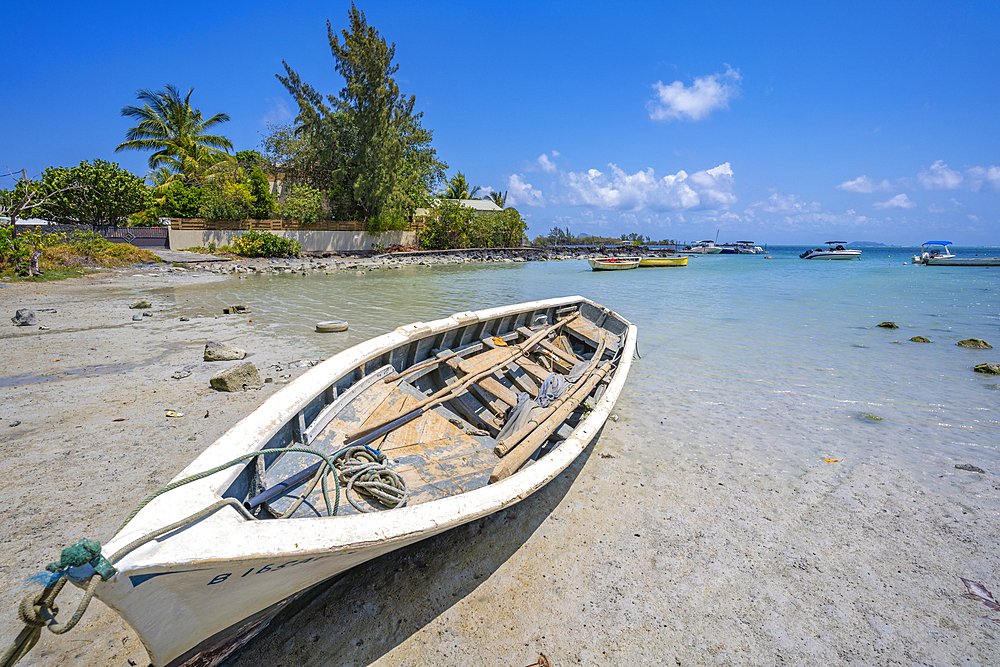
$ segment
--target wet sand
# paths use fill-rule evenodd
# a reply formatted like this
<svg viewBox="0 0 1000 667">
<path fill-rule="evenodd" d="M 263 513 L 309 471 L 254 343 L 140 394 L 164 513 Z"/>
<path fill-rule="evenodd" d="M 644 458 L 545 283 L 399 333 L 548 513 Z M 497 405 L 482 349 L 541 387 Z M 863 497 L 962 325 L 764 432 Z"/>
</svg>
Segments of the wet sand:
<svg viewBox="0 0 1000 667">
<path fill-rule="evenodd" d="M 512 508 L 358 567 L 319 591 L 231 659 L 228 665 L 530 665 L 543 652 L 554 665 L 1000 665 L 1000 614 L 967 597 L 960 577 L 978 581 L 1000 596 L 1000 556 L 997 545 L 1000 487 L 996 472 L 957 474 L 952 493 L 930 492 L 904 472 L 874 459 L 843 477 L 824 465 L 797 479 L 778 479 L 754 465 L 765 453 L 733 447 L 740 476 L 691 462 L 682 447 L 638 447 L 626 388 L 617 415 L 579 460 L 543 491 Z M 154 316 L 133 324 L 128 304 L 168 282 L 196 280 L 190 275 L 158 275 L 139 270 L 48 284 L 20 285 L 0 290 L 2 363 L 0 367 L 0 511 L 4 517 L 0 555 L 0 637 L 6 644 L 17 631 L 16 605 L 32 586 L 25 581 L 79 538 L 106 539 L 141 499 L 166 483 L 197 454 L 282 385 L 273 383 L 256 392 L 226 394 L 208 388 L 209 376 L 227 364 L 201 361 L 205 341 L 216 340 L 242 346 L 261 370 L 302 358 L 290 344 L 256 333 L 249 317 L 195 317 L 184 323 L 174 307 L 153 305 Z M 146 655 L 134 632 L 97 601 L 76 629 L 63 637 L 46 632 L 24 665 L 146 665 Z M 34 308 L 46 330 L 8 324 L 17 308 Z M 192 375 L 175 381 L 170 375 L 187 366 Z M 168 419 L 167 409 L 185 414 Z"/>
</svg>

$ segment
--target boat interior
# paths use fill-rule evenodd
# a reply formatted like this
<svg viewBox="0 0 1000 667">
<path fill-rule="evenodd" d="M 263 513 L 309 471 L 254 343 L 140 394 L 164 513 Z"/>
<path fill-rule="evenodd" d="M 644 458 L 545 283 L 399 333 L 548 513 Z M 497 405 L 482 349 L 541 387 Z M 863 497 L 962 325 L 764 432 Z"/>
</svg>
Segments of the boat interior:
<svg viewBox="0 0 1000 667">
<path fill-rule="evenodd" d="M 346 515 L 426 502 L 462 493 L 501 480 L 553 450 L 569 436 L 614 375 L 629 325 L 606 309 L 586 301 L 561 306 L 523 311 L 484 321 L 477 318 L 448 330 L 417 338 L 366 361 L 330 380 L 329 384 L 262 446 L 260 450 L 310 449 L 327 455 L 337 472 L 315 454 L 279 451 L 253 457 L 222 496 L 237 499 L 258 519 Z"/>
</svg>

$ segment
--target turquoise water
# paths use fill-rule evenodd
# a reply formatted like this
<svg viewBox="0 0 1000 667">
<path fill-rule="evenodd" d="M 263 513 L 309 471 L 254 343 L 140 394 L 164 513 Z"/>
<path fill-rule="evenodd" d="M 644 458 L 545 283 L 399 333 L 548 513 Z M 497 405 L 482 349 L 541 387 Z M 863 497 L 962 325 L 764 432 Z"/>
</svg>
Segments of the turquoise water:
<svg viewBox="0 0 1000 667">
<path fill-rule="evenodd" d="M 912 266 L 908 262 L 915 249 L 865 249 L 862 261 L 804 261 L 796 257 L 802 248 L 769 248 L 770 256 L 726 255 L 693 257 L 686 268 L 643 269 L 619 272 L 592 272 L 584 260 L 402 268 L 356 274 L 259 276 L 162 290 L 188 314 L 213 314 L 232 302 L 251 305 L 254 324 L 264 334 L 288 338 L 300 345 L 303 357 L 325 357 L 404 323 L 438 318 L 458 311 L 577 293 L 610 307 L 638 325 L 641 360 L 636 363 L 616 410 L 628 429 L 610 428 L 605 437 L 631 439 L 620 443 L 652 456 L 665 447 L 696 461 L 727 468 L 752 460 L 755 468 L 795 476 L 829 458 L 842 459 L 844 469 L 874 458 L 909 470 L 927 485 L 947 484 L 957 462 L 995 469 L 1000 455 L 1000 378 L 972 372 L 975 363 L 1000 361 L 1000 268 Z M 346 318 L 352 327 L 343 334 L 314 334 L 315 321 Z M 985 338 L 996 350 L 969 350 L 955 346 L 958 339 Z M 956 253 L 1000 255 L 1000 251 L 956 249 Z M 886 319 L 900 327 L 891 331 L 875 326 Z M 931 339 L 930 345 L 908 341 L 917 334 Z"/>
</svg>

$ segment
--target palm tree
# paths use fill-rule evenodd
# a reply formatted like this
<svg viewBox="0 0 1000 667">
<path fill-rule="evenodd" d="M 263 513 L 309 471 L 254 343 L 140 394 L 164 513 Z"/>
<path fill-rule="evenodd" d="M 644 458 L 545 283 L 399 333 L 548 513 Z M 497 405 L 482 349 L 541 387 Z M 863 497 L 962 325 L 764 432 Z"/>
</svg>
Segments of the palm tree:
<svg viewBox="0 0 1000 667">
<path fill-rule="evenodd" d="M 480 189 L 480 186 L 475 186 L 470 189 L 470 185 L 467 181 L 464 174 L 459 171 L 453 178 L 448 181 L 448 184 L 442 196 L 446 199 L 460 200 L 473 199 Z"/>
<path fill-rule="evenodd" d="M 503 192 L 496 191 L 489 193 L 488 198 L 494 202 L 501 209 L 505 208 L 505 203 L 507 196 L 507 191 Z"/>
<path fill-rule="evenodd" d="M 194 182 L 204 180 L 210 173 L 212 165 L 232 159 L 228 152 L 233 149 L 232 143 L 225 137 L 207 134 L 208 130 L 229 120 L 228 114 L 218 113 L 205 121 L 200 110 L 193 108 L 190 103 L 193 87 L 184 98 L 175 86 L 167 84 L 163 91 L 156 92 L 146 89 L 137 91 L 137 99 L 145 103 L 142 107 L 131 105 L 121 108 L 121 116 L 139 119 L 138 124 L 127 131 L 126 140 L 116 148 L 115 152 L 127 150 L 154 150 L 148 161 L 150 169 L 158 171 L 160 167 L 166 167 L 170 173 L 183 175 L 183 181 Z M 162 174 L 153 180 L 163 180 Z"/>
</svg>

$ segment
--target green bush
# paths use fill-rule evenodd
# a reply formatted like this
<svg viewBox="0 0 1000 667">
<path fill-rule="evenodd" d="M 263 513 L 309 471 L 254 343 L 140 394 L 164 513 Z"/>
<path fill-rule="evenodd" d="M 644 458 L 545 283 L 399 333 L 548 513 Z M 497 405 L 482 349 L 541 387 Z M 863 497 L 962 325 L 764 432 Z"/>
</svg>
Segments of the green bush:
<svg viewBox="0 0 1000 667">
<path fill-rule="evenodd" d="M 202 187 L 188 187 L 179 181 L 175 181 L 163 192 L 163 198 L 158 207 L 160 216 L 172 218 L 193 218 L 198 217 L 202 202 Z"/>
<path fill-rule="evenodd" d="M 284 219 L 297 220 L 304 224 L 313 224 L 321 218 L 323 197 L 321 191 L 304 184 L 298 184 L 290 187 L 285 199 L 277 205 L 278 214 Z"/>
<path fill-rule="evenodd" d="M 425 249 L 513 247 L 519 244 L 527 226 L 516 209 L 508 208 L 501 211 L 482 212 L 463 206 L 455 201 L 443 200 L 433 207 L 420 236 L 420 245 Z"/>
<path fill-rule="evenodd" d="M 18 230 L 14 237 L 14 225 L 0 226 L 0 273 L 19 275 L 27 275 L 31 256 L 36 251 L 55 246 L 64 240 L 65 234 L 57 233 L 47 234 L 38 230 Z"/>
<path fill-rule="evenodd" d="M 251 230 L 235 237 L 232 242 L 232 250 L 237 254 L 247 257 L 272 257 L 297 256 L 301 249 L 300 244 L 293 240 L 277 236 L 269 232 Z"/>
<path fill-rule="evenodd" d="M 130 216 L 149 208 L 153 203 L 152 195 L 142 179 L 113 163 L 97 159 L 91 163 L 84 161 L 74 167 L 49 167 L 43 173 L 39 182 L 46 192 L 54 193 L 45 207 L 45 217 L 55 222 L 66 224 L 84 223 L 98 225 L 125 225 Z"/>
<path fill-rule="evenodd" d="M 249 219 L 253 213 L 254 199 L 249 187 L 243 183 L 221 176 L 204 187 L 201 206 L 199 212 L 200 217 L 211 219 L 242 220 Z"/>
<path fill-rule="evenodd" d="M 265 174 L 262 169 L 256 167 L 247 175 L 245 183 L 253 200 L 251 213 L 251 217 L 255 219 L 268 219 L 275 208 L 275 201 L 273 196 L 270 191 L 270 185 Z"/>
</svg>

